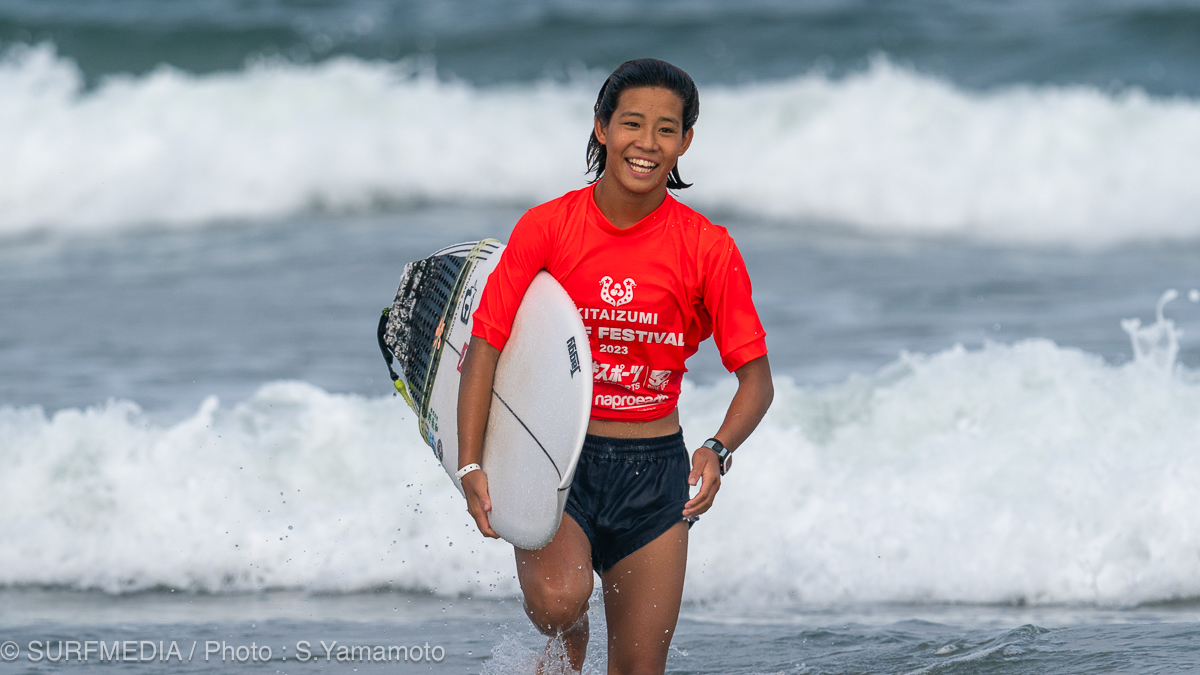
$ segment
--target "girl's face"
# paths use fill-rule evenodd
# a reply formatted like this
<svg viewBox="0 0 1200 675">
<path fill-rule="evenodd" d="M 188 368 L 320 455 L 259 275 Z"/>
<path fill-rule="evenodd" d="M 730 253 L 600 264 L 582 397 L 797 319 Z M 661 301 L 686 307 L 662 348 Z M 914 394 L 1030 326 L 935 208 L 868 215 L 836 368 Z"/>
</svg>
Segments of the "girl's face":
<svg viewBox="0 0 1200 675">
<path fill-rule="evenodd" d="M 594 121 L 597 141 L 606 146 L 606 163 L 603 178 L 610 178 L 627 191 L 638 194 L 644 194 L 664 188 L 670 172 L 690 145 L 693 130 L 682 133 L 683 119 L 682 100 L 674 93 L 666 88 L 629 88 L 619 95 L 618 104 L 607 126 L 602 126 L 598 118 Z"/>
</svg>

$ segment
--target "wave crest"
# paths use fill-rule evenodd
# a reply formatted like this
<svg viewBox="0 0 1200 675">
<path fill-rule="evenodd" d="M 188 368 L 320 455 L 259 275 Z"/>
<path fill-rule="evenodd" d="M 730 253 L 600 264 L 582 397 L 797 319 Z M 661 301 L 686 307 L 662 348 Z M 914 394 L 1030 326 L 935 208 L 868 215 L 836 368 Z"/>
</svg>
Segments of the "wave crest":
<svg viewBox="0 0 1200 675">
<path fill-rule="evenodd" d="M 427 202 L 480 202 L 532 206 L 583 184 L 583 150 L 591 118 L 593 83 L 515 84 L 482 88 L 438 78 L 420 64 L 371 62 L 343 56 L 313 66 L 262 60 L 239 71 L 199 76 L 164 67 L 144 76 L 110 77 L 86 92 L 77 67 L 47 44 L 11 49 L 0 62 L 0 150 L 8 160 L 0 169 L 0 235 L 40 228 L 101 231 L 137 223 L 184 225 L 213 221 L 276 218 L 312 209 L 359 210 Z M 880 59 L 863 72 L 835 80 L 816 72 L 777 82 L 705 88 L 697 141 L 680 168 L 696 186 L 682 194 L 694 206 L 795 223 L 833 223 L 880 235 L 949 235 L 990 240 L 1091 246 L 1126 241 L 1197 237 L 1200 196 L 1189 178 L 1200 172 L 1200 103 L 1186 98 L 1157 99 L 1134 89 L 1113 93 L 1086 87 L 1012 87 L 979 94 Z"/>
</svg>

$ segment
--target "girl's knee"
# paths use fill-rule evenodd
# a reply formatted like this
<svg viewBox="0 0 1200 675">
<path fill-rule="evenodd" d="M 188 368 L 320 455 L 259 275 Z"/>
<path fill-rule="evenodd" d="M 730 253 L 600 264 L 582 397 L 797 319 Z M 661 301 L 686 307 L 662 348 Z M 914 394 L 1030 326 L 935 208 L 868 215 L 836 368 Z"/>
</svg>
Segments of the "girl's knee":
<svg viewBox="0 0 1200 675">
<path fill-rule="evenodd" d="M 547 634 L 554 634 L 567 632 L 578 624 L 586 614 L 592 587 L 579 584 L 570 584 L 557 586 L 547 582 L 526 585 L 523 589 L 524 593 L 524 606 L 527 614 L 540 631 Z"/>
</svg>

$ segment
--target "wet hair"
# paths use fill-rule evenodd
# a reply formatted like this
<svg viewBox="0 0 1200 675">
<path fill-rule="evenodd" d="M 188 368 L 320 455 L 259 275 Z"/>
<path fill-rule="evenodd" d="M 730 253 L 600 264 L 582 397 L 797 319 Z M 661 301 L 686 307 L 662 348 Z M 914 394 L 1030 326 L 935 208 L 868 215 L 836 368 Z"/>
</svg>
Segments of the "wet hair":
<svg viewBox="0 0 1200 675">
<path fill-rule="evenodd" d="M 604 127 L 608 125 L 618 105 L 620 94 L 630 88 L 662 88 L 674 92 L 682 102 L 683 117 L 682 121 L 684 134 L 694 126 L 699 114 L 699 95 L 695 84 L 688 74 L 674 65 L 658 59 L 643 58 L 624 62 L 609 76 L 601 88 L 594 109 L 595 116 Z M 607 161 L 606 147 L 600 143 L 593 129 L 587 148 L 587 173 L 595 173 L 590 183 L 594 183 L 602 177 Z M 667 187 L 671 189 L 683 189 L 692 185 L 682 182 L 677 165 L 672 168 L 667 181 Z"/>
</svg>

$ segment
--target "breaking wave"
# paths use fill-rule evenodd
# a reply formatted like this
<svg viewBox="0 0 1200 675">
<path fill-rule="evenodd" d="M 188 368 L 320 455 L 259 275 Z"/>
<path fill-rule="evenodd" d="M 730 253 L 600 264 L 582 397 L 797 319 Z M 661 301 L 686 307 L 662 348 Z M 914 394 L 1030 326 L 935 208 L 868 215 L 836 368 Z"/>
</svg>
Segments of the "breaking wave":
<svg viewBox="0 0 1200 675">
<path fill-rule="evenodd" d="M 109 76 L 89 91 L 77 66 L 44 45 L 12 48 L 0 60 L 0 208 L 0 237 L 42 229 L 98 232 L 135 225 L 184 226 L 215 221 L 273 219 L 311 210 L 358 211 L 433 203 L 532 205 L 583 185 L 583 154 L 597 82 L 513 84 L 482 87 L 437 78 L 428 66 L 338 57 L 313 66 L 261 59 L 236 72 L 195 75 L 164 66 L 144 76 Z M 975 93 L 879 58 L 865 71 L 838 79 L 814 72 L 775 82 L 704 87 L 697 141 L 680 165 L 685 179 L 696 183 L 681 196 L 699 208 L 798 225 L 820 223 L 885 236 L 956 236 L 997 241 L 1091 246 L 1200 236 L 1200 196 L 1192 177 L 1200 173 L 1200 102 L 1186 98 L 1153 98 L 1136 89 L 1111 92 L 1088 87 L 1016 86 Z"/>
<path fill-rule="evenodd" d="M 1200 596 L 1200 416 L 1200 376 L 1174 362 L 1180 334 L 1160 307 L 1159 320 L 1148 326 L 1127 322 L 1136 357 L 1121 366 L 1041 338 L 926 355 L 907 354 L 879 373 L 821 387 L 802 387 L 780 378 L 775 404 L 761 427 L 738 454 L 715 507 L 692 531 L 687 598 L 744 605 L 862 601 L 1088 603 L 1123 605 Z M 238 593 L 273 588 L 348 591 L 385 587 L 479 596 L 516 594 L 511 548 L 476 534 L 459 495 L 417 434 L 412 415 L 398 398 L 338 395 L 295 381 L 269 383 L 248 400 L 227 407 L 210 397 L 191 418 L 175 424 L 156 423 L 128 400 L 47 414 L 39 407 L 0 408 L 0 585 L 51 585 L 121 592 L 160 587 Z M 681 415 L 692 446 L 718 426 L 735 385 L 727 383 L 684 390 Z"/>
</svg>

